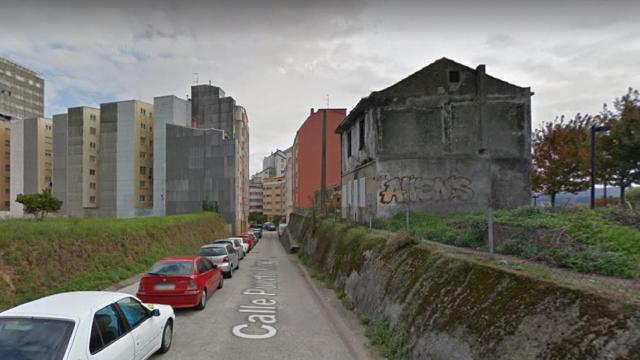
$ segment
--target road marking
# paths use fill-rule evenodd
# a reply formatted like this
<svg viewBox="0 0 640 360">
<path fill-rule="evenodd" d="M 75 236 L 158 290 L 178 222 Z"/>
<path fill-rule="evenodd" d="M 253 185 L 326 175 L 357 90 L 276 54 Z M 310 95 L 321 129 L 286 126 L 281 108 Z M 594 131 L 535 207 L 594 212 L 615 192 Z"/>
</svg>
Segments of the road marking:
<svg viewBox="0 0 640 360">
<path fill-rule="evenodd" d="M 241 294 L 251 296 L 261 296 L 249 300 L 252 305 L 243 305 L 239 306 L 238 312 L 243 313 L 248 313 L 247 322 L 242 324 L 237 325 L 232 328 L 232 334 L 243 339 L 258 340 L 263 340 L 271 338 L 277 335 L 277 328 L 269 324 L 277 324 L 277 301 L 271 297 L 277 296 L 278 280 L 275 262 L 268 260 L 256 260 L 250 269 L 252 273 L 252 281 L 251 288 L 245 289 Z"/>
</svg>

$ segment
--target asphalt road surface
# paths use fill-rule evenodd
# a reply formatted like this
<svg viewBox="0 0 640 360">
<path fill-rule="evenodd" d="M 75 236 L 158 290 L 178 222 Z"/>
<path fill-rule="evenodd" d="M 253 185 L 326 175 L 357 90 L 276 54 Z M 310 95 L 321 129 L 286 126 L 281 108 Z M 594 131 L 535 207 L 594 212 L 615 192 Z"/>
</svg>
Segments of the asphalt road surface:
<svg viewBox="0 0 640 360">
<path fill-rule="evenodd" d="M 366 348 L 361 326 L 351 318 L 352 314 L 341 308 L 335 297 L 329 290 L 322 288 L 304 272 L 293 255 L 287 254 L 279 242 L 276 233 L 264 231 L 264 236 L 250 254 L 241 261 L 240 266 L 231 279 L 225 279 L 223 288 L 217 291 L 209 300 L 204 311 L 178 310 L 172 347 L 167 354 L 154 356 L 153 359 L 283 359 L 315 359 L 328 360 L 373 358 Z M 120 290 L 134 295 L 137 288 L 137 283 Z"/>
</svg>

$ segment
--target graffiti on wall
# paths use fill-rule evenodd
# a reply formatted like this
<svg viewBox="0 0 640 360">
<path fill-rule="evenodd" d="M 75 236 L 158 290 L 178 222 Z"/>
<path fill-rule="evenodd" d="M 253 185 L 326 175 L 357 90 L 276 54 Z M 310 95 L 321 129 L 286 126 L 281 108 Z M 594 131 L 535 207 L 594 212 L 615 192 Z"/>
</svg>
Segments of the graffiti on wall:
<svg viewBox="0 0 640 360">
<path fill-rule="evenodd" d="M 379 194 L 380 203 L 385 204 L 389 204 L 394 201 L 400 203 L 427 201 L 441 201 L 454 200 L 467 201 L 473 198 L 474 192 L 471 186 L 473 182 L 466 177 L 452 176 L 444 179 L 440 177 L 428 178 L 409 176 L 394 177 L 385 181 Z"/>
</svg>

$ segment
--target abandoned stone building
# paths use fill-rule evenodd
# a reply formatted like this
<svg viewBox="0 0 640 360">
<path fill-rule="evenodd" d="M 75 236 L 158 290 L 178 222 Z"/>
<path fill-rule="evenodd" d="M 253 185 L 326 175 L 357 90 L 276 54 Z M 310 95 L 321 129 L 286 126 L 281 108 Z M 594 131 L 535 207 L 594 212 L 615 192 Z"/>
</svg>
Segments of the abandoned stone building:
<svg viewBox="0 0 640 360">
<path fill-rule="evenodd" d="M 371 218 L 385 218 L 405 209 L 418 212 L 452 212 L 483 211 L 490 205 L 496 208 L 511 208 L 526 205 L 530 202 L 530 139 L 531 131 L 530 88 L 516 86 L 486 74 L 484 64 L 473 69 L 446 58 L 442 58 L 386 89 L 372 93 L 358 103 L 336 130 L 341 136 L 342 210 L 343 217 L 363 222 Z"/>
</svg>

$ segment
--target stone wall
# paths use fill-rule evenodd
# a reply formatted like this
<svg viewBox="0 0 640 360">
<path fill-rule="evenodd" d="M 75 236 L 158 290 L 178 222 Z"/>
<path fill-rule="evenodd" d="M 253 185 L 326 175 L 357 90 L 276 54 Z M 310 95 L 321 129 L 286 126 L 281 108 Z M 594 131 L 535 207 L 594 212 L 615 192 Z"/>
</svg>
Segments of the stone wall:
<svg viewBox="0 0 640 360">
<path fill-rule="evenodd" d="M 475 261 L 458 254 L 453 254 L 433 246 L 421 244 L 407 234 L 397 234 L 391 238 L 353 225 L 322 223 L 315 226 L 311 219 L 293 213 L 287 231 L 301 244 L 301 253 L 311 259 L 312 264 L 329 275 L 337 292 L 342 290 L 355 306 L 355 310 L 367 318 L 388 321 L 395 330 L 401 334 L 412 348 L 412 358 L 417 359 L 640 359 L 640 305 L 565 287 Z"/>
</svg>

